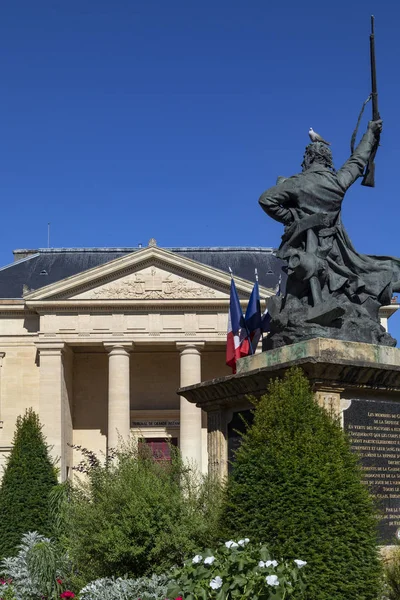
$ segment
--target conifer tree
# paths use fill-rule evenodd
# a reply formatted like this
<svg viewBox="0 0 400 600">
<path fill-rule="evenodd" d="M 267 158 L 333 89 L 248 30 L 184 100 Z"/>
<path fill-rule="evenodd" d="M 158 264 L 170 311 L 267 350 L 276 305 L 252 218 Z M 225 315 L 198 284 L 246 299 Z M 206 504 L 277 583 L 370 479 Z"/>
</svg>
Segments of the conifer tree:
<svg viewBox="0 0 400 600">
<path fill-rule="evenodd" d="M 376 525 L 376 511 L 373 500 L 362 480 L 362 472 L 339 421 L 316 403 L 308 382 L 300 368 L 287 371 L 285 379 L 272 382 L 267 393 L 256 406 L 253 423 L 244 435 L 233 464 L 232 474 L 227 485 L 222 525 L 227 540 L 248 536 L 252 541 L 267 542 L 272 552 L 272 558 L 278 560 L 282 558 L 307 560 L 307 600 L 350 600 L 377 600 L 381 574 L 377 548 Z"/>
<path fill-rule="evenodd" d="M 49 457 L 48 450 L 37 415 L 32 409 L 28 409 L 23 416 L 17 417 L 12 449 L 7 460 L 0 489 L 0 557 L 4 557 L 14 555 L 23 534 L 29 531 L 36 531 L 44 535 L 49 535 L 51 530 L 49 515 L 49 493 L 57 483 L 56 470 Z"/>
</svg>

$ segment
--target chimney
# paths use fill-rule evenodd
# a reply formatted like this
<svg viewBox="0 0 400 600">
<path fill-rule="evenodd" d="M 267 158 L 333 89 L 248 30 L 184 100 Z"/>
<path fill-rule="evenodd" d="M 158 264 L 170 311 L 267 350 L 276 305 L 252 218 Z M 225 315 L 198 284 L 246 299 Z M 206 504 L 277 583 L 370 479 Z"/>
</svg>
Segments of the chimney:
<svg viewBox="0 0 400 600">
<path fill-rule="evenodd" d="M 17 249 L 13 251 L 14 258 L 14 262 L 21 260 L 28 257 L 29 256 L 36 254 L 40 251 L 36 249 Z"/>
</svg>

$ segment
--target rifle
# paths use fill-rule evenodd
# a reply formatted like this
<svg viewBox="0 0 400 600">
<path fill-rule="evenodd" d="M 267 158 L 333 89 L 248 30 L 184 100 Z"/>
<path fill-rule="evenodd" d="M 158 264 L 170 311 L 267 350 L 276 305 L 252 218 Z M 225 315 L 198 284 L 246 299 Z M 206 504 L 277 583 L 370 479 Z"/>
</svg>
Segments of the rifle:
<svg viewBox="0 0 400 600">
<path fill-rule="evenodd" d="M 378 99 L 376 75 L 375 50 L 374 27 L 374 17 L 372 14 L 371 19 L 370 50 L 371 74 L 371 84 L 372 90 L 371 94 L 372 104 L 372 120 L 375 121 L 380 119 L 378 107 Z M 369 159 L 362 182 L 362 186 L 375 187 L 375 158 L 378 146 L 379 146 L 379 135 L 377 141 Z"/>
</svg>

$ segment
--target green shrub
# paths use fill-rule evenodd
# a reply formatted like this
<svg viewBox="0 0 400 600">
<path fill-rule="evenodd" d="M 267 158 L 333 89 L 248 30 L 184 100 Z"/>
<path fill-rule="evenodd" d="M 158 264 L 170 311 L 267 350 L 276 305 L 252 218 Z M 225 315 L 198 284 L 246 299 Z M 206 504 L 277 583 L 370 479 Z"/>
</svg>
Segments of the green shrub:
<svg viewBox="0 0 400 600">
<path fill-rule="evenodd" d="M 17 420 L 12 449 L 7 461 L 0 489 L 0 557 L 10 556 L 14 554 L 23 534 L 29 531 L 36 531 L 44 535 L 50 535 L 51 525 L 49 515 L 49 493 L 57 483 L 56 471 L 49 457 L 48 450 L 41 428 L 38 417 L 33 410 L 29 408 L 23 416 L 19 416 Z"/>
<path fill-rule="evenodd" d="M 400 548 L 397 547 L 386 557 L 383 563 L 384 565 L 384 598 L 388 600 L 400 600 Z"/>
<path fill-rule="evenodd" d="M 306 566 L 306 562 L 299 559 L 292 561 L 277 560 L 272 557 L 265 545 L 257 544 L 252 544 L 247 537 L 236 542 L 232 540 L 226 542 L 214 552 L 209 549 L 187 560 L 182 568 L 173 568 L 172 575 L 174 579 L 168 587 L 167 598 L 173 598 L 182 597 L 186 599 L 201 600 L 213 599 L 220 600 L 241 600 L 247 598 L 269 600 L 282 600 L 297 590 L 301 593 L 304 589 L 303 573 L 302 569 Z"/>
<path fill-rule="evenodd" d="M 183 465 L 178 454 L 174 452 L 171 463 L 156 461 L 133 441 L 129 447 L 117 451 L 113 459 L 103 464 L 86 450 L 86 458 L 81 469 L 87 473 L 73 484 L 69 502 L 65 504 L 68 535 L 64 539 L 70 555 L 80 574 L 80 584 L 102 577 L 122 577 L 126 575 L 134 578 L 167 571 L 174 563 L 179 563 L 198 546 L 213 543 L 216 537 L 220 503 L 220 487 L 208 478 L 197 476 Z"/>
<path fill-rule="evenodd" d="M 52 488 L 49 495 L 49 511 L 51 530 L 51 538 L 60 544 L 67 532 L 66 529 L 67 524 L 65 518 L 65 514 L 70 498 L 71 480 L 67 479 Z"/>
<path fill-rule="evenodd" d="M 287 372 L 283 381 L 277 380 L 271 383 L 268 393 L 257 404 L 253 424 L 247 431 L 237 452 L 228 484 L 222 519 L 222 528 L 228 537 L 248 535 L 253 541 L 266 542 L 274 557 L 301 558 L 307 561 L 308 569 L 306 598 L 324 600 L 376 600 L 380 588 L 381 568 L 377 553 L 376 514 L 373 501 L 366 487 L 362 482 L 362 472 L 339 422 L 316 403 L 308 382 L 299 368 Z"/>
</svg>

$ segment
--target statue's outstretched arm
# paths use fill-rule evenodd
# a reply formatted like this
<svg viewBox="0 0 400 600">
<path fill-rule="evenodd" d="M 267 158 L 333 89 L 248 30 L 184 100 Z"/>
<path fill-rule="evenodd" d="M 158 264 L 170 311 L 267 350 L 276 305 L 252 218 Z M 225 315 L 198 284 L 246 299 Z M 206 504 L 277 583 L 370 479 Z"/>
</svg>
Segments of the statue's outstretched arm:
<svg viewBox="0 0 400 600">
<path fill-rule="evenodd" d="M 291 184 L 290 180 L 285 180 L 285 181 L 269 189 L 263 193 L 259 199 L 259 203 L 264 211 L 273 219 L 286 225 L 291 224 L 293 220 L 293 215 L 290 209 L 286 207 L 290 200 L 290 194 Z"/>
<path fill-rule="evenodd" d="M 362 176 L 367 163 L 377 140 L 377 135 L 382 129 L 382 121 L 370 121 L 366 132 L 354 152 L 337 173 L 337 177 L 340 184 L 344 191 L 348 189 L 358 178 Z"/>
</svg>

